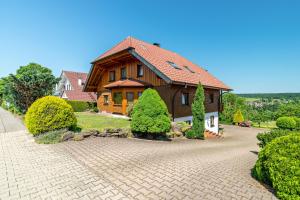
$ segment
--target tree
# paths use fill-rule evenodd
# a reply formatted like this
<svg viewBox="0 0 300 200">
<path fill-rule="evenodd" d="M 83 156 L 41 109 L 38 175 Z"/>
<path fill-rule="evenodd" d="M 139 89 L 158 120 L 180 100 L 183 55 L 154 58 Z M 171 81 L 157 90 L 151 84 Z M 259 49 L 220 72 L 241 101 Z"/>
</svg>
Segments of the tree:
<svg viewBox="0 0 300 200">
<path fill-rule="evenodd" d="M 26 66 L 21 66 L 17 71 L 16 75 L 10 74 L 7 79 L 7 86 L 6 90 L 7 96 L 11 96 L 9 103 L 14 104 L 20 112 L 25 113 L 31 104 L 36 100 L 44 96 L 52 95 L 54 86 L 58 81 L 58 79 L 54 77 L 51 70 L 38 64 L 34 63 L 30 63 Z"/>
<path fill-rule="evenodd" d="M 236 111 L 240 109 L 243 113 L 244 112 L 248 109 L 245 100 L 245 98 L 240 97 L 235 94 L 231 93 L 227 93 L 222 96 L 223 107 L 223 111 L 220 115 L 220 119 L 222 122 L 231 123 L 233 122 L 233 117 Z"/>
<path fill-rule="evenodd" d="M 155 138 L 157 135 L 165 133 L 169 131 L 171 127 L 171 121 L 166 104 L 159 95 L 156 90 L 148 88 L 144 91 L 142 95 L 134 106 L 131 116 L 132 116 L 131 123 L 131 130 L 135 133 L 146 135 L 150 135 Z"/>
<path fill-rule="evenodd" d="M 233 118 L 233 122 L 236 124 L 240 123 L 244 121 L 244 118 L 242 113 L 240 109 L 238 109 L 236 113 L 235 113 Z"/>
<path fill-rule="evenodd" d="M 199 83 L 196 91 L 194 99 L 192 104 L 192 108 L 193 120 L 192 129 L 186 134 L 191 135 L 190 139 L 191 138 L 204 139 L 205 123 L 205 113 L 204 100 L 205 102 L 204 90 L 201 84 Z"/>
</svg>

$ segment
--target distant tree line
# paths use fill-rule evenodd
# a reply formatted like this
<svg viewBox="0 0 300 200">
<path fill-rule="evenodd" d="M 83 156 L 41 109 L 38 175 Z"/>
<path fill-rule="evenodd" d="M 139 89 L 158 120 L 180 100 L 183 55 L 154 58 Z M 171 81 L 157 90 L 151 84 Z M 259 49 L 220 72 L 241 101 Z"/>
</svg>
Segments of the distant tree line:
<svg viewBox="0 0 300 200">
<path fill-rule="evenodd" d="M 263 122 L 271 121 L 275 121 L 277 118 L 285 116 L 292 117 L 300 117 L 300 101 L 297 99 L 293 99 L 297 96 L 295 95 L 290 96 L 286 94 L 280 97 L 284 99 L 280 101 L 268 101 L 263 98 L 275 98 L 276 94 L 271 94 L 268 97 L 267 94 L 259 94 L 265 97 L 256 101 L 255 103 L 251 102 L 247 102 L 245 97 L 231 93 L 226 93 L 228 94 L 224 94 L 223 99 L 224 109 L 220 116 L 221 122 L 226 123 L 234 123 L 234 117 L 237 112 L 241 111 L 245 121 L 249 121 L 256 122 L 259 124 Z M 253 94 L 245 95 L 249 98 L 258 98 Z"/>
</svg>

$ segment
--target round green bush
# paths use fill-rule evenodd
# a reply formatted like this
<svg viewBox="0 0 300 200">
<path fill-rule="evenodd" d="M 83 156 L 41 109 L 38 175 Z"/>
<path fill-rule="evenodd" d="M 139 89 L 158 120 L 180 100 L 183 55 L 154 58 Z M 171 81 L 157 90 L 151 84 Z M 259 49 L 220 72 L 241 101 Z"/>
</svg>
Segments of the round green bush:
<svg viewBox="0 0 300 200">
<path fill-rule="evenodd" d="M 71 106 L 64 100 L 60 98 L 52 96 L 46 96 L 35 101 L 30 107 L 27 112 L 25 116 L 25 123 L 30 133 L 34 135 L 38 135 L 38 134 L 55 130 L 66 128 L 70 128 L 76 126 L 77 122 L 74 112 Z"/>
<path fill-rule="evenodd" d="M 290 135 L 279 137 L 275 139 L 271 142 L 267 144 L 265 148 L 259 153 L 259 158 L 253 170 L 253 174 L 257 179 L 266 183 L 272 186 L 275 190 L 277 196 L 281 199 L 288 199 L 286 200 L 295 199 L 300 199 L 300 134 L 291 134 Z"/>
<path fill-rule="evenodd" d="M 291 130 L 296 128 L 296 120 L 295 122 L 294 118 L 290 117 L 281 117 L 277 119 L 276 124 L 278 128 L 285 129 L 289 129 Z"/>
<path fill-rule="evenodd" d="M 300 118 L 294 117 L 293 119 L 295 120 L 296 124 L 296 125 L 295 129 L 300 130 Z"/>
<path fill-rule="evenodd" d="M 171 127 L 171 122 L 166 104 L 164 102 L 159 95 L 156 90 L 150 89 L 146 89 L 141 96 L 138 101 L 134 106 L 131 116 L 132 117 L 131 124 L 131 130 L 136 133 L 140 133 L 156 135 L 157 134 L 165 133 L 169 131 Z"/>
</svg>

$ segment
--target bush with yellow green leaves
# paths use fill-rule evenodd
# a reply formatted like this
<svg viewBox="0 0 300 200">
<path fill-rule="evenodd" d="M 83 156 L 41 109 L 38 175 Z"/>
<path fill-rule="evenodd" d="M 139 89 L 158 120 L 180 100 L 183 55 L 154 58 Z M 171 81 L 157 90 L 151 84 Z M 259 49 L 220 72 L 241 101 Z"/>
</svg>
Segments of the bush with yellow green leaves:
<svg viewBox="0 0 300 200">
<path fill-rule="evenodd" d="M 60 98 L 52 96 L 46 96 L 35 101 L 30 107 L 27 112 L 25 116 L 25 123 L 30 133 L 32 133 L 34 136 L 43 133 L 51 131 L 56 130 L 67 128 L 71 128 L 76 126 L 77 122 L 74 112 L 71 106 L 64 100 Z"/>
</svg>

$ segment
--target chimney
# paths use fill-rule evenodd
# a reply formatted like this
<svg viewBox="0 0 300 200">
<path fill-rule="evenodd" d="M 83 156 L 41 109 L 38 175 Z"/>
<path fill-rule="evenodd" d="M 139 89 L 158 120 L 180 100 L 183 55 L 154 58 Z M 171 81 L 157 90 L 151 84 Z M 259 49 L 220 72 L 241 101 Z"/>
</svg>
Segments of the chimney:
<svg viewBox="0 0 300 200">
<path fill-rule="evenodd" d="M 160 43 L 153 43 L 154 46 L 160 47 Z"/>
</svg>

